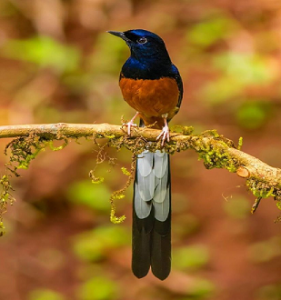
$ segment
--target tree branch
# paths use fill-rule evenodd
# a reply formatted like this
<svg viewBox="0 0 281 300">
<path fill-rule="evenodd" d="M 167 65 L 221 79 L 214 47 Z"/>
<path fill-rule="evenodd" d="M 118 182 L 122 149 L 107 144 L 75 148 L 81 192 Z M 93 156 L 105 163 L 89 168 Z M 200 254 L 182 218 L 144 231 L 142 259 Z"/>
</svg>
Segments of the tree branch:
<svg viewBox="0 0 281 300">
<path fill-rule="evenodd" d="M 165 151 L 171 154 L 189 149 L 193 149 L 199 154 L 199 158 L 203 160 L 204 164 L 207 169 L 216 168 L 224 168 L 246 179 L 246 184 L 253 193 L 257 199 L 253 207 L 252 212 L 256 209 L 261 198 L 266 198 L 272 196 L 278 201 L 278 207 L 280 207 L 281 195 L 281 169 L 272 167 L 252 156 L 237 149 L 232 141 L 223 137 L 214 130 L 207 131 L 197 135 L 192 134 L 192 127 L 180 127 L 181 133 L 170 133 L 171 141 L 164 146 Z M 103 124 L 69 124 L 60 123 L 56 124 L 23 125 L 7 126 L 0 126 L 0 138 L 25 138 L 38 137 L 45 140 L 54 140 L 85 137 L 91 137 L 95 139 L 102 138 L 108 139 L 111 146 L 119 148 L 125 147 L 136 153 L 140 152 L 144 149 L 148 149 L 154 151 L 161 148 L 160 142 L 156 139 L 161 131 L 149 128 L 134 128 L 131 137 L 128 137 L 126 128 L 119 125 Z M 146 143 L 149 141 L 153 143 Z"/>
</svg>

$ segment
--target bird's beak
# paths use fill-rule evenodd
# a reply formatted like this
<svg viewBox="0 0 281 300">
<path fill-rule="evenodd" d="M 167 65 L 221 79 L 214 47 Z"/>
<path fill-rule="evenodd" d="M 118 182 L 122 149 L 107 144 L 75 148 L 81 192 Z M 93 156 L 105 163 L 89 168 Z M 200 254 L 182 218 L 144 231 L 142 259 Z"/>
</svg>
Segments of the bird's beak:
<svg viewBox="0 0 281 300">
<path fill-rule="evenodd" d="M 127 42 L 130 41 L 125 35 L 124 32 L 112 31 L 108 31 L 106 32 L 121 38 L 125 41 Z"/>
</svg>

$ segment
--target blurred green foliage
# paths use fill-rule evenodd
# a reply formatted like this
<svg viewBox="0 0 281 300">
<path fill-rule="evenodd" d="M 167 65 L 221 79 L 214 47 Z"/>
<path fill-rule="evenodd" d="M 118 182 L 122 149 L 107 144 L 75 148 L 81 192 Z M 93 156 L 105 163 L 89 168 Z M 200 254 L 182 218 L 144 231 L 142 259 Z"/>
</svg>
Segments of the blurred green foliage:
<svg viewBox="0 0 281 300">
<path fill-rule="evenodd" d="M 78 181 L 69 186 L 67 192 L 67 196 L 69 200 L 76 204 L 81 204 L 85 205 L 90 208 L 96 210 L 100 212 L 107 213 L 109 214 L 110 208 L 110 203 L 109 201 L 111 193 L 110 192 L 109 187 L 103 184 L 94 184 L 89 181 L 91 180 L 81 180 L 83 181 Z"/>
<path fill-rule="evenodd" d="M 129 55 L 129 51 L 126 45 L 123 40 L 119 38 L 115 38 L 111 35 L 104 32 L 99 35 L 95 43 L 95 50 L 90 60 L 90 64 L 89 66 L 92 73 L 103 76 L 110 74 L 119 74 L 120 70 L 120 67 L 124 61 Z"/>
<path fill-rule="evenodd" d="M 4 45 L 2 49 L 1 54 L 8 58 L 30 62 L 35 64 L 42 68 L 50 68 L 60 73 L 65 72 L 69 72 L 73 71 L 77 69 L 80 62 L 80 52 L 77 48 L 70 45 L 64 45 L 58 42 L 58 41 L 47 36 L 37 36 L 22 40 L 8 40 Z"/>
<path fill-rule="evenodd" d="M 124 246 L 130 244 L 130 233 L 124 227 L 116 225 L 106 226 L 100 226 L 99 227 L 90 231 L 82 233 L 74 237 L 73 242 L 73 250 L 76 255 L 81 259 L 85 261 L 97 261 L 105 257 L 110 250 Z"/>
<path fill-rule="evenodd" d="M 191 246 L 178 248 L 174 251 L 172 263 L 175 268 L 181 270 L 186 270 L 195 271 L 200 269 L 206 266 L 210 259 L 208 250 L 205 246 L 199 245 L 193 245 L 195 246 Z"/>
<path fill-rule="evenodd" d="M 270 261 L 274 259 L 277 259 L 280 255 L 281 257 L 281 238 L 279 237 L 273 237 L 273 238 L 259 242 L 253 244 L 249 249 L 249 256 L 252 261 L 256 263 L 262 263 Z"/>
<path fill-rule="evenodd" d="M 66 299 L 65 297 L 57 292 L 51 290 L 45 289 L 35 289 L 37 290 L 33 290 L 29 295 L 28 300 L 62 300 Z"/>
<path fill-rule="evenodd" d="M 224 208 L 227 214 L 231 217 L 237 219 L 241 219 L 245 218 L 249 216 L 251 211 L 251 206 L 248 199 L 245 196 L 237 194 L 233 194 L 230 199 L 224 203 Z"/>
<path fill-rule="evenodd" d="M 215 294 L 216 290 L 215 284 L 208 280 L 199 278 L 195 278 L 194 282 L 190 285 L 188 286 L 187 293 L 188 296 L 179 298 L 179 300 L 192 300 L 190 299 L 199 300 L 208 299 Z"/>
<path fill-rule="evenodd" d="M 268 102 L 264 101 L 260 100 L 262 101 L 244 101 L 238 108 L 235 115 L 236 117 L 237 123 L 242 127 L 246 129 L 250 129 L 252 130 L 261 128 L 269 119 L 271 115 L 272 111 L 272 104 Z"/>
<path fill-rule="evenodd" d="M 77 291 L 77 298 L 80 300 L 104 300 L 117 299 L 118 297 L 118 285 L 113 281 L 108 279 L 108 278 L 100 276 L 96 276 L 96 277 L 90 279 L 81 284 Z"/>
<path fill-rule="evenodd" d="M 213 62 L 213 66 L 217 69 L 223 72 L 228 78 L 233 80 L 233 82 L 236 80 L 238 84 L 242 87 L 249 85 L 254 84 L 264 85 L 269 83 L 276 78 L 276 74 L 272 71 L 275 70 L 268 66 L 268 62 L 266 58 L 258 54 L 253 54 L 234 52 L 230 51 L 228 52 L 222 53 L 214 57 Z"/>
<path fill-rule="evenodd" d="M 231 35 L 237 26 L 233 19 L 218 15 L 217 17 L 210 18 L 195 25 L 188 30 L 187 35 L 187 40 L 192 44 L 200 48 L 206 48 L 213 45 L 224 38 L 225 38 Z"/>
<path fill-rule="evenodd" d="M 181 240 L 192 234 L 194 234 L 200 227 L 200 222 L 196 216 L 191 214 L 185 213 L 176 217 L 177 223 L 176 222 L 173 226 L 173 228 L 175 235 L 174 239 L 175 238 L 177 240 Z"/>
<path fill-rule="evenodd" d="M 272 284 L 264 286 L 258 289 L 258 291 L 256 292 L 257 298 L 255 299 L 260 300 L 280 300 L 281 298 L 281 285 L 280 283 L 278 284 Z"/>
<path fill-rule="evenodd" d="M 210 104 L 215 105 L 240 97 L 244 94 L 246 88 L 250 86 L 265 86 L 273 82 L 276 78 L 277 74 L 274 68 L 268 62 L 267 58 L 258 54 L 251 54 L 240 52 L 227 51 L 216 55 L 212 58 L 212 63 L 211 65 L 213 69 L 218 71 L 221 75 L 215 80 L 208 82 L 202 90 L 201 95 L 205 102 Z"/>
</svg>

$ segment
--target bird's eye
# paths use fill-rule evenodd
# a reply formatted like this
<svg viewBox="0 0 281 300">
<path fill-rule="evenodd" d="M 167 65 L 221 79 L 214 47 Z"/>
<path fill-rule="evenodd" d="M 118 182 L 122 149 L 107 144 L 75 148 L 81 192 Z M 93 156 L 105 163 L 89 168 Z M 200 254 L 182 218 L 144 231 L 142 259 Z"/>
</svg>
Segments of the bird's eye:
<svg viewBox="0 0 281 300">
<path fill-rule="evenodd" d="M 143 44 L 147 43 L 147 39 L 144 37 L 142 37 L 138 39 L 137 41 L 138 42 L 136 43 Z"/>
</svg>

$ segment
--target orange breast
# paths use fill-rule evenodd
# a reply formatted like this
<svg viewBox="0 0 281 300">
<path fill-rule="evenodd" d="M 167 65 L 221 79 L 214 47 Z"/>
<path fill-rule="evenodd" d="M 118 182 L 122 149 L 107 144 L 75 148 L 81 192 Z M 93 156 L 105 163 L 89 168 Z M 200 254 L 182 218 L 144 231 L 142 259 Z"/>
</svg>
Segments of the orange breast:
<svg viewBox="0 0 281 300">
<path fill-rule="evenodd" d="M 151 124 L 155 122 L 160 123 L 155 127 L 159 127 L 163 126 L 162 117 L 163 115 L 167 114 L 169 120 L 173 117 L 177 111 L 177 106 L 179 95 L 179 90 L 177 84 L 175 80 L 171 78 L 163 78 L 156 80 L 144 80 L 138 79 L 138 80 L 123 78 L 121 78 L 120 83 L 120 87 L 125 101 L 132 107 L 139 112 L 146 125 Z"/>
</svg>

